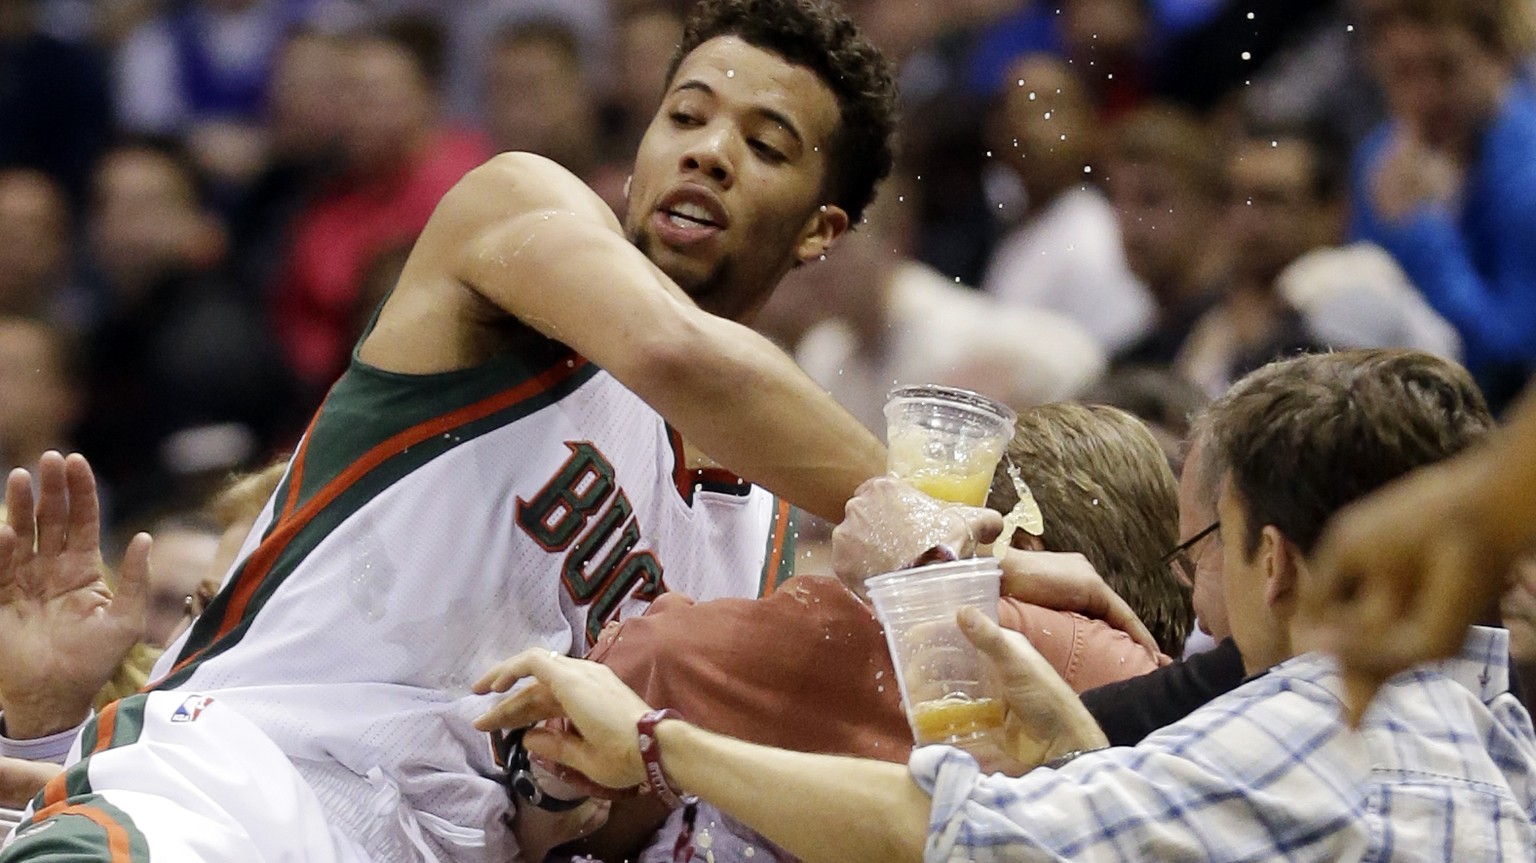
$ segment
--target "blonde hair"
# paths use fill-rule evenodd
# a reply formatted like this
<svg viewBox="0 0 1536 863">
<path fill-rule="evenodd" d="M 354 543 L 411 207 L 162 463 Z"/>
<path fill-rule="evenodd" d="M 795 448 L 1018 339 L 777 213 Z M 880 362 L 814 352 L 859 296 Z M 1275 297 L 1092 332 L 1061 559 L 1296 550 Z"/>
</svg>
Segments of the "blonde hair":
<svg viewBox="0 0 1536 863">
<path fill-rule="evenodd" d="M 1022 410 L 1004 462 L 996 472 L 987 506 L 1007 513 L 1019 498 L 1007 469 L 1009 461 L 1016 467 L 1038 502 L 1044 521 L 1043 545 L 1047 551 L 1080 552 L 1143 620 L 1165 654 L 1178 656 L 1194 622 L 1190 589 L 1177 579 L 1162 558 L 1177 543 L 1178 517 L 1177 485 L 1161 446 L 1146 425 L 1128 412 L 1110 406 L 1055 403 Z"/>
</svg>

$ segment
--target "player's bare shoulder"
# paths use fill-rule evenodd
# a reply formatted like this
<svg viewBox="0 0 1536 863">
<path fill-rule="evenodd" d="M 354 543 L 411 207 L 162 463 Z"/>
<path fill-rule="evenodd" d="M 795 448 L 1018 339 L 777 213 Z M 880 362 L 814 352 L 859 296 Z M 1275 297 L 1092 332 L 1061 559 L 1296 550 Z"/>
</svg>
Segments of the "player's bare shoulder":
<svg viewBox="0 0 1536 863">
<path fill-rule="evenodd" d="M 620 223 L 601 198 L 572 173 L 552 160 L 529 153 L 502 153 L 466 174 L 441 200 L 416 243 L 397 284 L 360 354 L 364 361 L 399 372 L 439 371 L 474 364 L 502 347 L 497 341 L 508 331 L 508 313 L 486 298 L 469 274 L 484 260 L 508 260 L 516 255 L 517 225 L 559 214 L 559 222 L 571 220 L 621 233 Z"/>
<path fill-rule="evenodd" d="M 619 222 L 607 204 L 577 176 L 556 162 L 542 156 L 521 152 L 509 152 L 498 155 L 465 176 L 443 201 L 446 205 L 452 197 L 455 208 L 461 206 L 493 223 L 532 213 L 555 210 L 582 216 L 605 224 L 616 232 L 620 231 Z"/>
</svg>

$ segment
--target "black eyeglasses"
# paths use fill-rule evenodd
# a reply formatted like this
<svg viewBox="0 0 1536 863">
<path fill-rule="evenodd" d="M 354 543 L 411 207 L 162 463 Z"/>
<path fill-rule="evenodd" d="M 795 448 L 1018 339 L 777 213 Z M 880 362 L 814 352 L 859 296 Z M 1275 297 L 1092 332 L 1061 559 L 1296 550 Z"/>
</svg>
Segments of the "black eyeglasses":
<svg viewBox="0 0 1536 863">
<path fill-rule="evenodd" d="M 1177 566 L 1182 576 L 1192 584 L 1195 579 L 1195 562 L 1190 556 L 1190 552 L 1197 544 L 1220 528 L 1220 521 L 1218 520 L 1177 545 L 1160 559 L 1163 565 L 1172 565 Z"/>
</svg>

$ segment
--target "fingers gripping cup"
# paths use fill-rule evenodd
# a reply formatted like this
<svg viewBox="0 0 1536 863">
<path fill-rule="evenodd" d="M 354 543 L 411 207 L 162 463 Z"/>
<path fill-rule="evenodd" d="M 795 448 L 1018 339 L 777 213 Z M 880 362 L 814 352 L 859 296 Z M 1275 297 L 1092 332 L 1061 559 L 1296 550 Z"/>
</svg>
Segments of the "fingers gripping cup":
<svg viewBox="0 0 1536 863">
<path fill-rule="evenodd" d="M 900 387 L 892 391 L 884 411 L 887 419 L 888 467 L 889 473 L 937 499 L 975 506 L 984 505 L 997 464 L 1013 434 L 1017 415 L 1007 406 L 973 392 L 955 388 L 926 385 Z"/>
<path fill-rule="evenodd" d="M 974 606 L 996 621 L 1001 571 L 996 560 L 989 557 L 945 562 L 878 576 L 867 581 L 868 595 L 883 626 L 905 708 L 917 745 L 944 744 L 962 745 L 986 736 L 1003 725 L 1004 705 L 992 682 L 983 679 L 979 654 L 959 628 L 956 615 L 965 606 Z"/>
</svg>

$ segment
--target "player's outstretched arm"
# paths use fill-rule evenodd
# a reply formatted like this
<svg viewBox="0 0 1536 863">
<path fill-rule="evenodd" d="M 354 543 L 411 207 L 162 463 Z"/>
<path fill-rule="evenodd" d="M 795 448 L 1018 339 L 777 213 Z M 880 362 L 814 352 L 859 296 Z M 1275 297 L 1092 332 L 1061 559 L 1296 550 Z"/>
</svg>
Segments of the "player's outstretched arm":
<svg viewBox="0 0 1536 863">
<path fill-rule="evenodd" d="M 625 238 L 607 206 L 574 177 L 546 159 L 511 153 L 478 170 L 445 200 L 445 206 L 485 220 L 453 270 L 465 285 L 536 330 L 567 345 L 612 374 L 664 416 L 692 444 L 739 475 L 763 485 L 811 512 L 836 521 L 861 481 L 884 471 L 884 450 L 877 440 L 770 342 L 744 326 L 703 311 Z"/>
<path fill-rule="evenodd" d="M 1536 549 L 1536 518 L 1532 517 L 1530 490 L 1536 483 L 1536 390 L 1532 390 L 1516 410 L 1514 420 L 1486 446 L 1445 463 L 1425 468 L 1342 511 L 1331 523 L 1314 558 L 1314 576 L 1304 597 L 1316 645 L 1337 651 L 1346 678 L 1349 717 L 1357 723 L 1378 687 L 1391 676 L 1416 664 L 1457 654 L 1469 626 L 1478 621 L 1510 586 L 1515 559 Z"/>
</svg>

